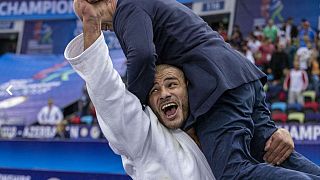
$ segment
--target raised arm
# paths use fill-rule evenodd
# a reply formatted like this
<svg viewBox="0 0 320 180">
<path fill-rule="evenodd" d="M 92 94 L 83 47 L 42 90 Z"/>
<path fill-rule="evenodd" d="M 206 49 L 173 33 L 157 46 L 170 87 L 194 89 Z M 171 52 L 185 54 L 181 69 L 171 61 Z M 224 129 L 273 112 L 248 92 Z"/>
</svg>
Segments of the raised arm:
<svg viewBox="0 0 320 180">
<path fill-rule="evenodd" d="M 107 46 L 101 31 L 95 31 L 97 22 L 87 21 L 85 17 L 83 19 L 83 26 L 84 34 L 81 34 L 69 43 L 65 51 L 65 56 L 75 70 L 86 82 L 89 95 L 95 107 L 99 124 L 105 136 L 108 140 L 114 150 L 119 154 L 131 157 L 139 155 L 144 144 L 149 130 L 150 120 L 142 109 L 139 101 L 135 96 L 126 90 L 125 86 L 120 77 L 113 67 Z M 86 27 L 92 27 L 87 29 Z"/>
<path fill-rule="evenodd" d="M 149 15 L 141 8 L 134 4 L 121 4 L 118 8 L 114 18 L 114 29 L 125 53 L 127 58 L 127 68 L 128 90 L 137 96 L 140 100 L 142 104 L 147 104 L 147 95 L 153 84 L 154 75 L 155 71 L 155 64 L 157 57 L 153 40 L 153 30 L 152 21 Z"/>
</svg>

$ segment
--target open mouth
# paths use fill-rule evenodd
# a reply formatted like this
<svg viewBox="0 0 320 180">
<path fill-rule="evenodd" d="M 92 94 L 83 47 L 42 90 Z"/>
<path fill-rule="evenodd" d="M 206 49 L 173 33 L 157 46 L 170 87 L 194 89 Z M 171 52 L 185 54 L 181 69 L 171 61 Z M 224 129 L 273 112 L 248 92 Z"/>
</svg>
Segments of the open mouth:
<svg viewBox="0 0 320 180">
<path fill-rule="evenodd" d="M 169 104 L 164 104 L 161 108 L 161 109 L 165 115 L 167 119 L 168 118 L 169 119 L 174 118 L 177 112 L 178 105 L 175 103 L 167 103 Z"/>
</svg>

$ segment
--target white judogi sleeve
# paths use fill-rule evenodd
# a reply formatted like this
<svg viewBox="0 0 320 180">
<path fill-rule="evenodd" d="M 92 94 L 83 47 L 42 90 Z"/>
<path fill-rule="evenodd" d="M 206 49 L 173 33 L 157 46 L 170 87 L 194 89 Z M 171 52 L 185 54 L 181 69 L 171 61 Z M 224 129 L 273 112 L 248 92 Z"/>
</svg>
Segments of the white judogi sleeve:
<svg viewBox="0 0 320 180">
<path fill-rule="evenodd" d="M 138 99 L 127 90 L 119 75 L 114 69 L 109 55 L 109 51 L 104 39 L 102 32 L 100 36 L 87 50 L 83 51 L 83 35 L 81 34 L 69 43 L 65 51 L 65 57 L 71 64 L 76 71 L 86 82 L 89 95 L 96 109 L 99 124 L 112 149 L 118 153 L 134 159 L 136 157 L 142 152 L 143 144 L 146 140 L 150 124 L 150 120 L 144 112 Z"/>
</svg>

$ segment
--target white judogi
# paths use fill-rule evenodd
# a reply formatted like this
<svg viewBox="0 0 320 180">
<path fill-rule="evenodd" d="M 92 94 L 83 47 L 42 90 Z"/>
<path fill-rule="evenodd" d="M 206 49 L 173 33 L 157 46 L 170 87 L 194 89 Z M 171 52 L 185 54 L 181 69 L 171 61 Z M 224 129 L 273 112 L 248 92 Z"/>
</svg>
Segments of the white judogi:
<svg viewBox="0 0 320 180">
<path fill-rule="evenodd" d="M 113 68 L 108 49 L 102 34 L 87 50 L 83 51 L 83 35 L 81 34 L 70 42 L 65 51 L 65 56 L 79 75 L 86 81 L 89 95 L 96 109 L 98 121 L 101 128 L 111 147 L 115 153 L 121 155 L 123 164 L 126 171 L 133 179 L 142 180 L 160 180 L 164 179 L 177 180 L 210 180 L 215 179 L 207 162 L 206 159 L 198 147 L 194 142 L 186 133 L 179 129 L 175 130 L 170 130 L 163 126 L 148 106 L 143 112 L 139 99 L 127 90 L 119 75 Z"/>
<path fill-rule="evenodd" d="M 63 119 L 63 114 L 59 108 L 58 106 L 52 105 L 50 109 L 49 106 L 46 106 L 41 109 L 37 116 L 38 122 L 41 125 L 56 125 L 60 123 Z"/>
</svg>

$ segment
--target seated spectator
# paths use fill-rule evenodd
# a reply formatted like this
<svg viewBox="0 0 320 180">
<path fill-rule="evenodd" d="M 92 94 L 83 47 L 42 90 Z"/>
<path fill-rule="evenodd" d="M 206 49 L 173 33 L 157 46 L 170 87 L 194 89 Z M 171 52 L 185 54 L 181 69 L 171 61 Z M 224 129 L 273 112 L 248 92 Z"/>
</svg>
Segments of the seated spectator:
<svg viewBox="0 0 320 180">
<path fill-rule="evenodd" d="M 306 71 L 299 68 L 299 63 L 298 61 L 294 61 L 294 67 L 287 75 L 284 82 L 284 90 L 287 91 L 288 91 L 288 104 L 298 103 L 302 105 L 304 105 L 304 98 L 302 94 L 304 90 L 308 87 L 308 76 Z"/>
<path fill-rule="evenodd" d="M 56 125 L 60 123 L 63 119 L 63 115 L 61 111 L 58 107 L 54 105 L 52 99 L 49 99 L 48 101 L 48 105 L 43 107 L 40 111 L 37 116 L 39 126 L 40 125 Z"/>
</svg>

